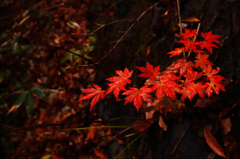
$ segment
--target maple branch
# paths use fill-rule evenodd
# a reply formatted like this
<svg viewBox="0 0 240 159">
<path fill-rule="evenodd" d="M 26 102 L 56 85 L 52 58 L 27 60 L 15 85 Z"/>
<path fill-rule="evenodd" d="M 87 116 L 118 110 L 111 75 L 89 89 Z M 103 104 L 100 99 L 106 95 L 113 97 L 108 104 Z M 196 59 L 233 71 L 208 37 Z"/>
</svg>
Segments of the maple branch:
<svg viewBox="0 0 240 159">
<path fill-rule="evenodd" d="M 179 0 L 177 0 L 177 4 L 178 14 L 179 21 L 180 33 L 182 33 L 182 25 L 181 21 L 180 8 Z M 185 52 L 183 49 L 183 57 L 185 57 Z"/>
<path fill-rule="evenodd" d="M 98 64 L 110 54 L 115 48 L 118 44 L 128 33 L 135 24 L 146 14 L 146 12 L 150 10 L 154 7 L 160 3 L 160 1 L 151 6 L 140 15 L 133 23 L 124 34 L 120 37 L 116 43 L 109 52 L 102 57 L 98 62 L 95 63 Z"/>
<path fill-rule="evenodd" d="M 182 27 L 181 20 L 180 11 L 180 7 L 179 0 L 177 0 L 177 4 L 178 14 L 179 21 L 180 33 L 182 33 Z"/>
</svg>

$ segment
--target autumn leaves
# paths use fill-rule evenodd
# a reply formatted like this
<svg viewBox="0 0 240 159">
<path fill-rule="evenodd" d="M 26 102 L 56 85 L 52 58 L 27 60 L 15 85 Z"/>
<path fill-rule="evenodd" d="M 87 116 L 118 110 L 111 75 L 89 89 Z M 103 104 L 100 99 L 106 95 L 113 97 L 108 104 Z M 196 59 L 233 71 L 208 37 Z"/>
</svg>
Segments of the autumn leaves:
<svg viewBox="0 0 240 159">
<path fill-rule="evenodd" d="M 195 42 L 196 37 L 198 34 L 196 28 L 192 31 L 185 29 L 185 33 L 179 33 L 182 35 L 182 39 L 178 42 L 184 45 L 182 48 L 177 48 L 173 51 L 166 53 L 172 55 L 169 57 L 180 55 L 184 52 L 184 57 L 180 59 L 173 63 L 173 68 L 179 73 L 168 71 L 160 72 L 160 65 L 155 68 L 147 62 L 147 67 L 137 67 L 142 73 L 138 76 L 148 79 L 144 86 L 140 88 L 130 87 L 129 90 L 126 90 L 125 86 L 131 83 L 130 77 L 132 76 L 133 72 L 128 70 L 126 67 L 124 71 L 118 70 L 116 72 L 117 76 L 114 76 L 107 79 L 110 83 L 107 84 L 109 88 L 106 91 L 102 90 L 100 86 L 93 84 L 94 88 L 81 89 L 87 94 L 78 100 L 79 101 L 84 100 L 92 98 L 91 105 L 90 109 L 102 98 L 110 93 L 113 93 L 117 102 L 120 91 L 123 91 L 122 95 L 126 95 L 125 104 L 132 102 L 138 111 L 142 104 L 142 101 L 151 102 L 152 96 L 149 94 L 154 92 L 155 96 L 160 100 L 165 96 L 167 96 L 174 100 L 177 98 L 176 93 L 181 94 L 181 100 L 188 98 L 192 100 L 194 96 L 198 94 L 203 99 L 206 93 L 209 98 L 214 91 L 218 95 L 220 90 L 225 91 L 224 87 L 220 83 L 224 78 L 216 73 L 219 73 L 219 68 L 215 69 L 212 68 L 212 63 L 208 59 L 209 55 L 202 49 L 208 50 L 212 55 L 212 47 L 218 47 L 213 43 L 219 43 L 216 39 L 222 36 L 212 34 L 212 31 L 205 34 L 201 32 L 201 37 L 205 39 L 201 40 L 203 41 Z M 195 60 L 191 61 L 189 57 L 191 53 L 195 53 Z"/>
</svg>

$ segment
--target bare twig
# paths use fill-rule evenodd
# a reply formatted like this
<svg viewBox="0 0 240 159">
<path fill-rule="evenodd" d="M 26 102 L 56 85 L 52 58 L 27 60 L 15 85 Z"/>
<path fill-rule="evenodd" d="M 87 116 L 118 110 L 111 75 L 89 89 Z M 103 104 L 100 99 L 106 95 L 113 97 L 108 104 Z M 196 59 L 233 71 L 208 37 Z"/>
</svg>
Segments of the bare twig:
<svg viewBox="0 0 240 159">
<path fill-rule="evenodd" d="M 180 7 L 179 0 L 177 0 L 178 16 L 179 20 L 180 33 L 182 33 L 182 27 L 181 20 L 180 11 Z"/>
<path fill-rule="evenodd" d="M 43 8 L 35 11 L 35 12 L 48 10 L 53 9 L 67 5 L 70 5 L 76 2 L 76 0 L 72 1 L 74 2 L 62 3 L 58 5 L 46 8 Z M 43 0 L 43 2 L 44 2 L 44 1 Z"/>
<path fill-rule="evenodd" d="M 59 70 L 61 74 L 62 79 L 66 88 L 66 99 L 67 101 L 68 88 L 66 82 L 64 78 L 63 72 L 62 72 L 59 59 L 57 51 L 57 49 L 55 49 L 55 51 L 58 63 L 59 69 Z"/>
<path fill-rule="evenodd" d="M 94 22 L 95 24 L 106 12 L 114 6 L 121 1 L 123 0 L 119 0 L 113 4 L 100 15 Z"/>
<path fill-rule="evenodd" d="M 86 60 L 92 64 L 100 69 L 107 75 L 110 77 L 112 76 L 100 66 L 99 65 L 95 63 L 83 56 L 75 53 L 66 49 L 62 48 L 63 47 L 54 46 L 54 48 L 55 48 L 67 51 L 68 52 L 82 58 Z"/>
<path fill-rule="evenodd" d="M 59 148 L 58 149 L 47 152 L 42 153 L 37 155 L 36 157 L 38 158 L 44 155 L 54 152 L 68 148 L 69 148 L 78 144 L 84 143 L 86 142 L 95 140 L 110 136 L 113 136 L 111 135 L 106 135 L 102 136 L 91 139 L 84 140 L 76 143 L 72 143 L 72 145 L 70 145 Z M 137 134 L 135 133 L 130 133 L 132 134 L 128 134 L 126 135 L 121 137 L 113 138 L 109 141 L 108 142 L 119 139 L 124 138 L 126 138 Z M 120 135 L 120 133 L 119 133 L 114 136 L 116 136 Z"/>
<path fill-rule="evenodd" d="M 81 121 L 72 122 L 58 123 L 43 124 L 39 125 L 25 126 L 26 127 L 15 128 L 8 130 L 0 132 L 0 135 L 2 135 L 6 133 L 15 132 L 22 130 L 27 130 L 40 127 L 54 126 L 58 126 L 71 124 L 82 123 L 86 123 L 101 122 L 99 123 L 104 122 L 109 122 L 122 119 L 127 118 L 139 120 L 141 120 L 148 123 L 149 122 L 141 118 L 133 117 L 116 117 L 118 118 L 114 118 L 109 120 L 103 120 L 99 121 L 95 120 Z"/>
<path fill-rule="evenodd" d="M 80 36 L 86 36 L 94 34 L 95 32 L 106 26 L 114 24 L 119 22 L 130 21 L 131 22 L 136 20 L 133 20 L 129 19 L 131 20 L 125 19 L 123 20 L 119 20 L 115 21 L 105 24 L 100 24 L 96 23 L 96 25 L 100 26 L 92 32 L 87 34 L 83 34 Z"/>
<path fill-rule="evenodd" d="M 136 56 L 140 50 L 154 37 L 156 38 L 156 35 L 155 34 L 151 34 L 150 38 L 139 48 L 135 54 Z"/>
<path fill-rule="evenodd" d="M 170 154 L 172 155 L 173 154 L 180 143 L 185 135 L 187 131 L 191 125 L 193 121 L 191 121 L 188 126 L 183 133 L 175 145 L 173 149 Z"/>
<path fill-rule="evenodd" d="M 182 33 L 182 25 L 181 21 L 180 8 L 179 0 L 177 0 L 177 4 L 178 14 L 179 21 L 180 33 Z M 183 55 L 185 58 L 185 52 L 183 49 Z"/>
<path fill-rule="evenodd" d="M 131 29 L 136 23 L 137 22 L 146 14 L 146 12 L 150 10 L 154 7 L 160 3 L 160 1 L 151 6 L 140 15 L 133 23 L 124 34 L 120 37 L 116 43 L 109 52 L 102 57 L 98 62 L 95 63 L 98 64 L 110 54 L 115 48 L 119 43 L 128 33 Z"/>
</svg>

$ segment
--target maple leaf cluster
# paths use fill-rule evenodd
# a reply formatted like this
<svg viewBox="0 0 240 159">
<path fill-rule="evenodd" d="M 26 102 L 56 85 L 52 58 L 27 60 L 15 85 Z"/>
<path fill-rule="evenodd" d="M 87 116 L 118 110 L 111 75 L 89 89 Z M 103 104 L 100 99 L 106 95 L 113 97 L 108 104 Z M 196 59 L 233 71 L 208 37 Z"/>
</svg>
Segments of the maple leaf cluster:
<svg viewBox="0 0 240 159">
<path fill-rule="evenodd" d="M 102 98 L 102 99 L 107 95 L 112 92 L 117 100 L 121 90 L 123 91 L 122 95 L 126 95 L 124 106 L 128 103 L 133 102 L 133 104 L 136 108 L 138 112 L 144 100 L 146 102 L 151 102 L 151 98 L 155 95 L 160 101 L 165 95 L 173 100 L 176 100 L 177 94 L 181 94 L 181 100 L 183 101 L 187 98 L 192 102 L 193 97 L 197 95 L 201 98 L 205 98 L 205 93 L 209 98 L 214 91 L 218 95 L 220 90 L 225 91 L 225 88 L 220 83 L 224 78 L 218 74 L 220 70 L 219 66 L 215 69 L 212 68 L 213 64 L 208 60 L 209 55 L 202 49 L 208 50 L 212 55 L 213 47 L 218 47 L 213 43 L 221 43 L 216 40 L 222 36 L 212 34 L 211 31 L 205 34 L 201 32 L 201 37 L 205 39 L 196 43 L 195 40 L 198 34 L 196 29 L 192 30 L 185 29 L 185 33 L 181 33 L 182 39 L 178 42 L 183 44 L 183 48 L 177 48 L 173 51 L 168 52 L 167 54 L 170 54 L 170 57 L 180 55 L 184 52 L 184 57 L 175 62 L 170 66 L 176 71 L 166 71 L 160 72 L 160 65 L 154 68 L 151 64 L 147 62 L 146 67 L 136 67 L 142 72 L 139 76 L 148 79 L 144 86 L 140 88 L 130 87 L 126 89 L 126 85 L 131 83 L 130 77 L 132 76 L 133 72 L 125 68 L 124 71 L 116 70 L 116 74 L 119 76 L 114 76 L 107 79 L 110 83 L 107 84 L 109 88 L 106 91 L 102 90 L 100 86 L 93 84 L 94 88 L 81 89 L 86 94 L 77 101 L 79 101 L 88 99 L 92 98 L 90 109 Z M 195 61 L 188 60 L 191 53 L 195 53 Z"/>
</svg>

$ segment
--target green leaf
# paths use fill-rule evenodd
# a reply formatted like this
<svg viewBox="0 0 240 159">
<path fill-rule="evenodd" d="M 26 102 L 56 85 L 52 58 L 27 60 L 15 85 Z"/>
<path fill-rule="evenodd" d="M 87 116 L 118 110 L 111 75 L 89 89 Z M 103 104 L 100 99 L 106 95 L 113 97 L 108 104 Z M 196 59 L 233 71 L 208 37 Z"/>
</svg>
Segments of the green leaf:
<svg viewBox="0 0 240 159">
<path fill-rule="evenodd" d="M 66 57 L 59 63 L 62 64 L 66 61 L 69 60 L 70 56 L 71 58 L 71 53 L 67 52 L 66 55 Z"/>
<path fill-rule="evenodd" d="M 94 48 L 94 46 L 88 46 L 83 49 L 85 52 L 90 51 L 92 51 Z"/>
<path fill-rule="evenodd" d="M 85 57 L 87 59 L 91 60 L 93 58 L 91 57 L 86 54 L 83 55 L 81 50 L 74 50 L 76 51 L 72 51 L 75 53 Z M 81 57 L 75 56 L 74 55 L 74 59 L 81 59 Z M 68 52 L 68 53 L 72 54 L 69 52 Z"/>
<path fill-rule="evenodd" d="M 23 92 L 19 93 L 19 96 L 15 102 L 14 105 L 21 105 L 26 98 L 28 91 L 21 91 Z"/>
<path fill-rule="evenodd" d="M 47 97 L 43 89 L 43 88 L 35 86 L 34 86 L 31 91 L 31 92 L 35 94 L 39 97 L 43 99 L 46 99 Z"/>
<path fill-rule="evenodd" d="M 93 44 L 94 43 L 97 41 L 96 37 L 92 36 L 89 36 L 89 38 Z"/>
<path fill-rule="evenodd" d="M 33 97 L 31 92 L 28 91 L 26 99 L 26 109 L 28 113 L 29 116 L 31 117 L 33 115 L 34 103 Z"/>
</svg>

